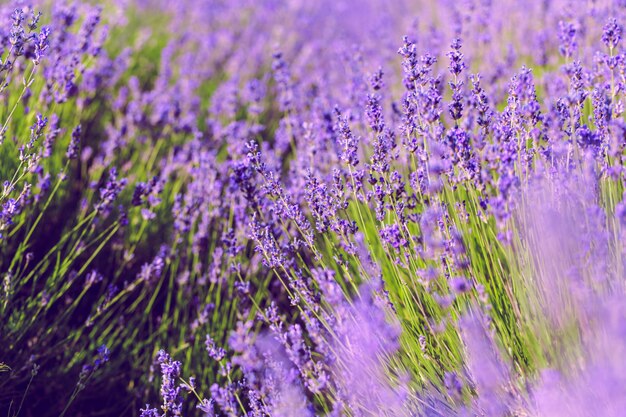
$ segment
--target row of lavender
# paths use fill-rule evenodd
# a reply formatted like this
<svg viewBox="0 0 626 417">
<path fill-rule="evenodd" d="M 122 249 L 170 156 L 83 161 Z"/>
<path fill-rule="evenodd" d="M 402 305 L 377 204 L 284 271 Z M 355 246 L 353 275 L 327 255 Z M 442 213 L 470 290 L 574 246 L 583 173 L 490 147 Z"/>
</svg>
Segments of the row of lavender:
<svg viewBox="0 0 626 417">
<path fill-rule="evenodd" d="M 0 407 L 10 415 L 139 414 L 150 417 L 189 414 L 237 416 L 352 415 L 356 416 L 557 415 L 620 415 L 624 394 L 623 264 L 625 207 L 622 198 L 626 59 L 622 53 L 622 18 L 626 10 L 619 1 L 591 2 L 582 7 L 576 2 L 366 2 L 234 1 L 166 2 L 158 0 L 108 1 L 99 6 L 41 1 L 33 6 L 20 0 L 0 9 L 1 179 L 5 182 L 1 198 Z"/>
</svg>

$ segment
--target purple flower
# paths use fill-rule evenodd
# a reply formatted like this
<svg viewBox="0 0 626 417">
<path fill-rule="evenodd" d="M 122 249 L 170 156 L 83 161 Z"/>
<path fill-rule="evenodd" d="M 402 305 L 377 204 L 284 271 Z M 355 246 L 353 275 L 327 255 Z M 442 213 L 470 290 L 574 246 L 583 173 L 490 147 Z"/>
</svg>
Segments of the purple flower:
<svg viewBox="0 0 626 417">
<path fill-rule="evenodd" d="M 577 38 L 577 30 L 575 25 L 570 22 L 559 21 L 559 52 L 567 58 L 571 58 L 576 51 L 578 46 L 576 36 Z"/>
<path fill-rule="evenodd" d="M 41 60 L 45 55 L 49 48 L 49 41 L 51 30 L 49 27 L 43 27 L 35 42 L 35 49 L 33 61 L 36 65 L 40 64 Z"/>
<path fill-rule="evenodd" d="M 466 65 L 463 59 L 463 55 L 460 51 L 462 43 L 460 38 L 455 38 L 452 42 L 450 46 L 452 50 L 446 54 L 450 60 L 450 63 L 448 68 L 451 74 L 452 74 L 456 77 L 459 76 L 466 67 Z"/>
<path fill-rule="evenodd" d="M 222 348 L 217 346 L 213 339 L 207 334 L 205 342 L 205 345 L 210 357 L 216 361 L 221 361 L 226 355 L 226 351 Z"/>
<path fill-rule="evenodd" d="M 96 368 L 109 361 L 110 357 L 110 352 L 108 348 L 104 345 L 101 345 L 97 350 L 98 355 L 94 362 L 94 365 Z"/>
<path fill-rule="evenodd" d="M 181 416 L 183 400 L 182 402 L 181 388 L 178 381 L 180 377 L 181 369 L 181 363 L 178 361 L 173 361 L 169 355 L 165 351 L 160 350 L 157 355 L 157 362 L 160 366 L 162 380 L 160 392 L 163 402 L 161 407 L 165 416 Z"/>
<path fill-rule="evenodd" d="M 461 277 L 455 277 L 450 281 L 450 285 L 453 291 L 458 294 L 465 293 L 471 290 L 472 286 L 472 283 L 465 278 Z"/>
<path fill-rule="evenodd" d="M 106 216 L 111 210 L 114 202 L 127 183 L 126 179 L 117 180 L 117 169 L 112 167 L 109 171 L 108 179 L 104 186 L 99 189 L 100 198 L 99 202 L 95 205 L 95 209 Z"/>
<path fill-rule="evenodd" d="M 71 139 L 67 150 L 66 155 L 68 159 L 77 159 L 79 154 L 82 129 L 81 125 L 77 125 L 73 130 L 71 135 Z"/>
<path fill-rule="evenodd" d="M 146 404 L 146 408 L 144 409 L 140 409 L 140 416 L 143 417 L 162 417 L 156 408 L 149 408 L 149 404 Z"/>
<path fill-rule="evenodd" d="M 617 20 L 614 18 L 610 18 L 606 25 L 603 27 L 602 41 L 611 51 L 618 46 L 621 40 L 622 30 L 622 26 L 618 24 Z"/>
</svg>

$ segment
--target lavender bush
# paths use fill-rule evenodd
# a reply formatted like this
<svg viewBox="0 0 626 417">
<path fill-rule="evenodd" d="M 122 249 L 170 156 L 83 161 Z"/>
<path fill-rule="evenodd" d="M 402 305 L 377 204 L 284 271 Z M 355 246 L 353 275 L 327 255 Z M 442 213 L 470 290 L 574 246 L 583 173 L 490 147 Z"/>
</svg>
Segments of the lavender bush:
<svg viewBox="0 0 626 417">
<path fill-rule="evenodd" d="M 280 417 L 303 416 L 621 416 L 624 403 L 625 308 L 626 192 L 624 187 L 626 60 L 622 38 L 626 7 L 623 1 L 428 1 L 126 0 L 85 1 L 11 0 L 0 5 L 0 310 L 0 411 L 8 416 L 130 415 L 160 417 L 187 415 Z"/>
</svg>

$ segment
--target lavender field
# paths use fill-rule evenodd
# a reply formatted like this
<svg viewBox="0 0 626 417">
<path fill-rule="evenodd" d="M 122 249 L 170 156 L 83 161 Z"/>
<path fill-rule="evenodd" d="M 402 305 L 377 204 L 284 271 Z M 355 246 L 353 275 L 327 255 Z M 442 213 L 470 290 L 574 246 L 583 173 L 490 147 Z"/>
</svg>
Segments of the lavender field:
<svg viewBox="0 0 626 417">
<path fill-rule="evenodd" d="M 0 0 L 0 417 L 174 417 L 626 417 L 626 38 L 626 0 Z"/>
</svg>

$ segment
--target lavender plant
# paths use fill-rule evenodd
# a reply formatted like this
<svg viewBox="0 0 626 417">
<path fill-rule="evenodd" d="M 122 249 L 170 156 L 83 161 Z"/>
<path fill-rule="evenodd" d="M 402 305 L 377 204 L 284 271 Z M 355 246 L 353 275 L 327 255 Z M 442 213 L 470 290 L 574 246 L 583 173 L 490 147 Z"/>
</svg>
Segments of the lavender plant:
<svg viewBox="0 0 626 417">
<path fill-rule="evenodd" d="M 13 0 L 0 8 L 0 253 L 0 410 L 10 415 L 277 416 L 491 416 L 620 415 L 622 392 L 624 201 L 623 170 L 625 64 L 622 39 L 625 8 L 619 0 L 580 4 L 570 1 L 355 2 L 106 0 L 97 6 L 88 3 Z"/>
</svg>

